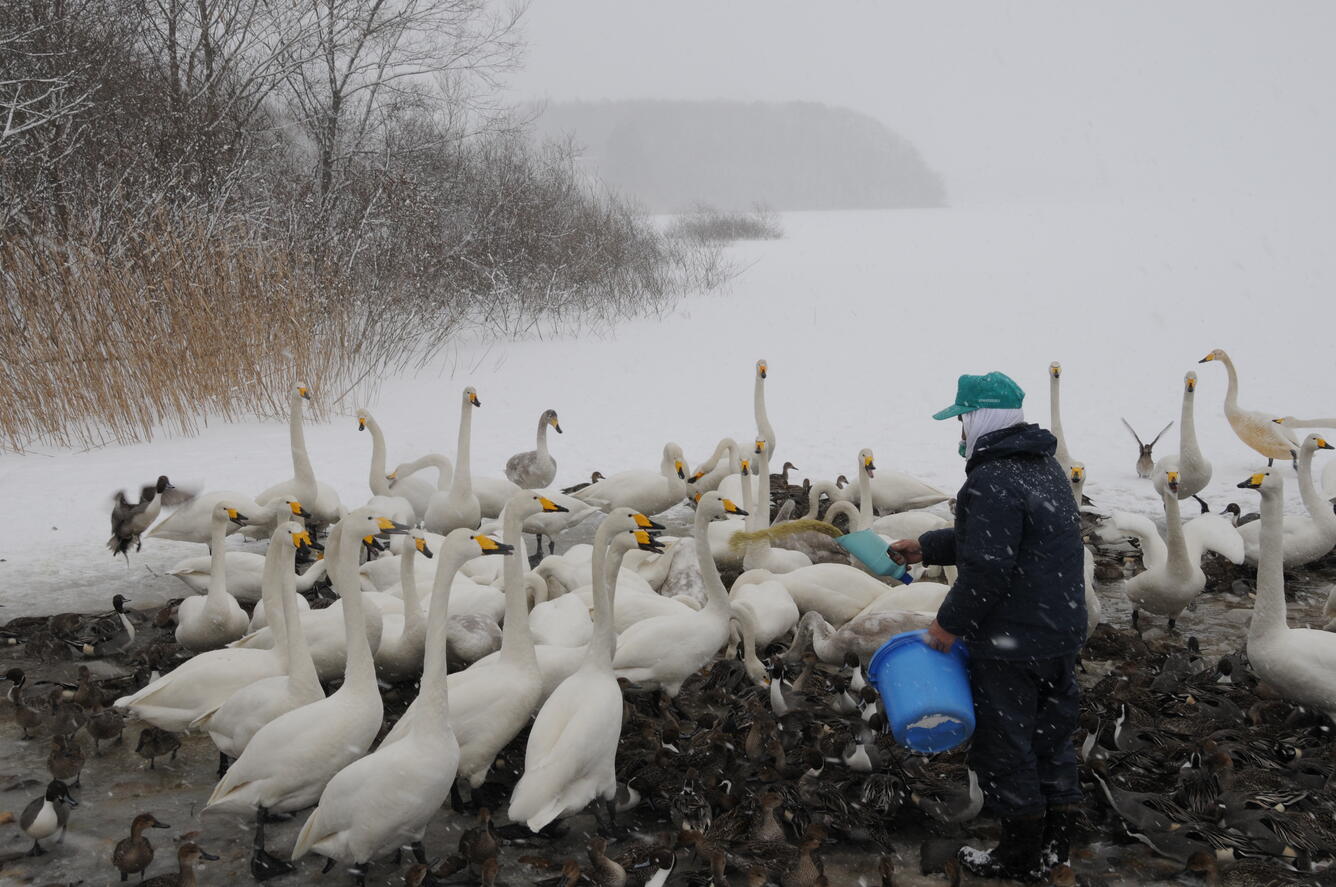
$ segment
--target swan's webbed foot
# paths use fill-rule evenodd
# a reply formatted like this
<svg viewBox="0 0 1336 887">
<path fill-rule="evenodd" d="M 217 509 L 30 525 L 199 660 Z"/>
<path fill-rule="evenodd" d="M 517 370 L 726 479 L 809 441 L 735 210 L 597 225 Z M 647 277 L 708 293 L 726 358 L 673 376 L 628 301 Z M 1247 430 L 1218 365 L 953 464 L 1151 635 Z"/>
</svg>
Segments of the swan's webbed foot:
<svg viewBox="0 0 1336 887">
<path fill-rule="evenodd" d="M 596 798 L 593 803 L 593 810 L 598 826 L 598 833 L 610 841 L 624 840 L 630 833 L 627 828 L 617 825 L 615 821 L 615 810 L 612 800 Z"/>
<path fill-rule="evenodd" d="M 264 829 L 265 823 L 270 820 L 268 810 L 262 806 L 257 806 L 255 829 L 250 867 L 252 877 L 257 881 L 264 881 L 293 871 L 294 866 L 268 853 L 265 848 Z"/>
<path fill-rule="evenodd" d="M 416 861 L 421 864 L 428 864 L 428 859 L 423 842 L 419 840 L 412 843 L 410 848 Z"/>
<path fill-rule="evenodd" d="M 336 861 L 333 857 L 327 859 L 326 864 L 322 867 L 321 874 L 327 874 L 335 867 Z"/>
</svg>

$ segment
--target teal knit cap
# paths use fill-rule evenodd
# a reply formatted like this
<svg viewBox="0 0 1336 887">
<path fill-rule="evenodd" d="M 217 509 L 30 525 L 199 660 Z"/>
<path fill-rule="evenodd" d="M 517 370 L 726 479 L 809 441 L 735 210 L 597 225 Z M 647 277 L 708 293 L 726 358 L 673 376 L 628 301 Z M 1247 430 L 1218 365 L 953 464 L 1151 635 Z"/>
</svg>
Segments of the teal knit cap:
<svg viewBox="0 0 1336 887">
<path fill-rule="evenodd" d="M 984 375 L 963 375 L 959 376 L 956 398 L 953 404 L 933 415 L 935 420 L 943 420 L 979 409 L 1020 409 L 1023 403 L 1024 392 L 1009 376 L 1000 372 L 991 372 Z"/>
</svg>

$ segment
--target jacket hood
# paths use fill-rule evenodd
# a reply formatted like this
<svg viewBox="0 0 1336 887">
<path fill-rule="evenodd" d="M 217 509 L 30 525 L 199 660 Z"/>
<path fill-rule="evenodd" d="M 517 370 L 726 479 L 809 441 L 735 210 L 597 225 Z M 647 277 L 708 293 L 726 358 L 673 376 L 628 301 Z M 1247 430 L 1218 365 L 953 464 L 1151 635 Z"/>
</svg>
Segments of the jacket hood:
<svg viewBox="0 0 1336 887">
<path fill-rule="evenodd" d="M 1035 424 L 1021 424 L 986 434 L 977 441 L 973 453 L 966 466 L 967 471 L 980 464 L 998 459 L 1016 456 L 1053 456 L 1056 450 L 1056 438 L 1051 432 Z"/>
</svg>

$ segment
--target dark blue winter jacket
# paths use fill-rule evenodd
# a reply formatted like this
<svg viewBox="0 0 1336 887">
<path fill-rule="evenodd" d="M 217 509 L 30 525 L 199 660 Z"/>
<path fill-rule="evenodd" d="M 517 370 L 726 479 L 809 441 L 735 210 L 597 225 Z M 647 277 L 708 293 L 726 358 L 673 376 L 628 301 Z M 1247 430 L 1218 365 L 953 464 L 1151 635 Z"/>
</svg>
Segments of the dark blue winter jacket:
<svg viewBox="0 0 1336 887">
<path fill-rule="evenodd" d="M 1084 600 L 1084 554 L 1078 512 L 1067 476 L 1053 457 L 1057 441 L 1049 431 L 1032 425 L 1019 425 L 986 434 L 978 440 L 966 467 L 967 479 L 957 495 L 955 527 L 925 533 L 919 539 L 925 564 L 956 565 L 959 576 L 938 611 L 937 620 L 946 631 L 966 639 L 972 657 L 995 659 L 1046 658 L 1077 653 L 1085 641 L 1087 615 Z"/>
</svg>

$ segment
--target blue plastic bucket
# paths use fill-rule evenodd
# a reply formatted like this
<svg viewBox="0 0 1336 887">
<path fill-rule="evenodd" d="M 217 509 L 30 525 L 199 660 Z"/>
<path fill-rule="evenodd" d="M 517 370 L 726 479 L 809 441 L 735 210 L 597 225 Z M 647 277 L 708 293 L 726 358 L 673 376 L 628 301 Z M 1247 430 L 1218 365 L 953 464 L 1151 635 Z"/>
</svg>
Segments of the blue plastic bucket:
<svg viewBox="0 0 1336 887">
<path fill-rule="evenodd" d="M 835 541 L 871 570 L 874 574 L 898 579 L 906 585 L 913 581 L 905 567 L 892 559 L 887 552 L 888 544 L 880 535 L 871 530 L 862 530 L 837 537 Z"/>
<path fill-rule="evenodd" d="M 948 654 L 939 652 L 927 646 L 925 629 L 896 634 L 878 649 L 871 659 L 868 670 L 871 682 L 881 696 L 889 728 L 898 743 L 919 753 L 935 753 L 956 747 L 971 735 L 976 724 L 967 670 L 968 654 L 962 642 L 955 643 Z"/>
</svg>

